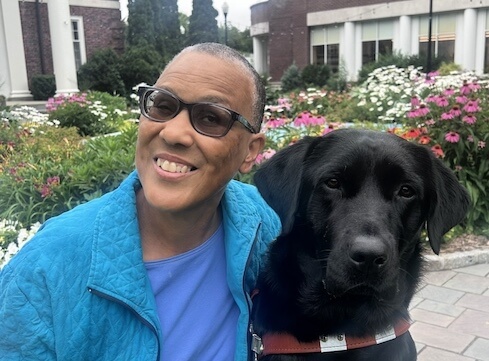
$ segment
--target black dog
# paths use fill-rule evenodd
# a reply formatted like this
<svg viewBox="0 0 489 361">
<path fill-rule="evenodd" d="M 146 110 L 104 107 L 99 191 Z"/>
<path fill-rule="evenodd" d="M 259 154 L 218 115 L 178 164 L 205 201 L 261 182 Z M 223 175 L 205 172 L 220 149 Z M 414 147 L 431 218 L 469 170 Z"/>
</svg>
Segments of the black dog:
<svg viewBox="0 0 489 361">
<path fill-rule="evenodd" d="M 350 129 L 334 131 L 324 137 L 308 137 L 281 151 L 257 171 L 254 181 L 262 195 L 280 216 L 283 226 L 282 234 L 270 247 L 267 266 L 261 274 L 253 304 L 252 320 L 253 346 L 260 360 L 339 360 L 406 361 L 416 360 L 416 348 L 408 331 L 409 321 L 408 307 L 421 275 L 422 263 L 420 236 L 425 225 L 432 249 L 438 255 L 443 235 L 465 217 L 469 204 L 468 194 L 448 168 L 432 155 L 430 150 L 389 133 Z"/>
</svg>

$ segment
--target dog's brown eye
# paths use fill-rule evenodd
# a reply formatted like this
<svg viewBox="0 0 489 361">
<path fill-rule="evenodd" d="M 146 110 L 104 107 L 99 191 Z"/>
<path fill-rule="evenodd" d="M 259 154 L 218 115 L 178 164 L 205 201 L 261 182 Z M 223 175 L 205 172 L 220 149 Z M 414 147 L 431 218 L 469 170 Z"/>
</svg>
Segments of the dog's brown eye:
<svg viewBox="0 0 489 361">
<path fill-rule="evenodd" d="M 399 196 L 406 198 L 410 198 L 414 196 L 415 194 L 414 189 L 409 186 L 403 185 L 405 186 L 401 186 L 401 187 L 398 194 L 399 194 Z"/>
<path fill-rule="evenodd" d="M 324 183 L 330 188 L 335 189 L 339 188 L 340 184 L 338 180 L 339 179 L 333 178 L 329 179 Z"/>
</svg>

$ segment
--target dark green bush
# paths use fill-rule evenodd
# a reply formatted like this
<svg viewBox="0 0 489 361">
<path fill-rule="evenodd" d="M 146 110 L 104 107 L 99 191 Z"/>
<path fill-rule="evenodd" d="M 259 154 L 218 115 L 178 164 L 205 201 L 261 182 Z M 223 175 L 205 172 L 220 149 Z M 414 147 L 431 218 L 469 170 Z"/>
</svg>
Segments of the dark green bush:
<svg viewBox="0 0 489 361">
<path fill-rule="evenodd" d="M 126 95 L 124 84 L 121 77 L 119 69 L 120 59 L 117 53 L 112 49 L 104 49 L 96 52 L 90 57 L 86 63 L 81 66 L 78 72 L 78 82 L 80 90 L 94 90 L 113 94 Z"/>
<path fill-rule="evenodd" d="M 132 88 L 138 84 L 143 82 L 151 85 L 155 83 L 159 76 L 165 65 L 163 60 L 159 53 L 150 46 L 141 46 L 137 47 L 129 47 L 121 57 L 120 62 L 120 74 L 125 87 L 126 95 L 131 94 Z"/>
<path fill-rule="evenodd" d="M 303 68 L 301 74 L 303 83 L 307 87 L 317 87 L 321 88 L 326 85 L 331 74 L 331 71 L 328 65 L 324 64 L 323 65 L 309 64 Z"/>
<path fill-rule="evenodd" d="M 65 128 L 74 127 L 78 129 L 78 133 L 82 136 L 93 136 L 111 132 L 115 129 L 111 129 L 109 124 L 100 117 L 97 113 L 86 104 L 83 104 L 74 102 L 72 103 L 65 103 L 57 108 L 57 109 L 49 113 L 49 118 L 51 121 L 58 120 L 60 126 Z"/>
<path fill-rule="evenodd" d="M 282 91 L 287 92 L 298 89 L 303 87 L 303 83 L 300 71 L 298 67 L 293 63 L 290 67 L 285 70 L 283 75 L 281 79 Z"/>
<path fill-rule="evenodd" d="M 31 79 L 31 85 L 30 89 L 33 96 L 35 100 L 46 100 L 54 95 L 56 91 L 56 86 L 55 79 L 54 75 L 34 75 Z"/>
</svg>

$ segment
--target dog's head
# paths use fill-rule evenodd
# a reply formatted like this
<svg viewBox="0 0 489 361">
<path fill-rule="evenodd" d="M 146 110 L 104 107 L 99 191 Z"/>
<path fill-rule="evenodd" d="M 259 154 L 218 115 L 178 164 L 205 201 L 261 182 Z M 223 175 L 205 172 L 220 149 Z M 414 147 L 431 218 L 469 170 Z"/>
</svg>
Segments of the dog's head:
<svg viewBox="0 0 489 361">
<path fill-rule="evenodd" d="M 328 252 L 328 271 L 331 275 L 325 282 L 333 282 L 332 288 L 341 289 L 345 292 L 366 277 L 373 288 L 391 288 L 390 293 L 399 292 L 398 273 L 402 267 L 407 274 L 408 262 L 419 247 L 419 235 L 426 224 L 430 245 L 438 255 L 443 236 L 450 229 L 463 220 L 469 206 L 469 197 L 452 172 L 433 156 L 429 149 L 409 142 L 393 134 L 355 129 L 335 130 L 324 137 L 307 137 L 279 152 L 259 169 L 254 178 L 256 184 L 263 197 L 281 217 L 284 236 L 299 226 L 312 229 L 314 236 Z"/>
</svg>

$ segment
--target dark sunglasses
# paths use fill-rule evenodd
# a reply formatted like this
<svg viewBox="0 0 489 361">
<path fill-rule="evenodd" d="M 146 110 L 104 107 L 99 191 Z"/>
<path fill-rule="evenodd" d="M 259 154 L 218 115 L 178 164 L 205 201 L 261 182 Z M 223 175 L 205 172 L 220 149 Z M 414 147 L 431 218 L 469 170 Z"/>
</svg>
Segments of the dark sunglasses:
<svg viewBox="0 0 489 361">
<path fill-rule="evenodd" d="M 212 137 L 221 137 L 226 135 L 236 120 L 244 125 L 252 134 L 257 132 L 250 123 L 241 115 L 234 111 L 213 103 L 186 103 L 170 92 L 166 90 L 153 87 L 144 86 L 140 86 L 138 90 L 140 110 L 143 116 L 155 122 L 165 122 L 171 120 L 181 112 L 184 108 L 188 110 L 191 124 L 196 131 L 201 134 Z"/>
</svg>

